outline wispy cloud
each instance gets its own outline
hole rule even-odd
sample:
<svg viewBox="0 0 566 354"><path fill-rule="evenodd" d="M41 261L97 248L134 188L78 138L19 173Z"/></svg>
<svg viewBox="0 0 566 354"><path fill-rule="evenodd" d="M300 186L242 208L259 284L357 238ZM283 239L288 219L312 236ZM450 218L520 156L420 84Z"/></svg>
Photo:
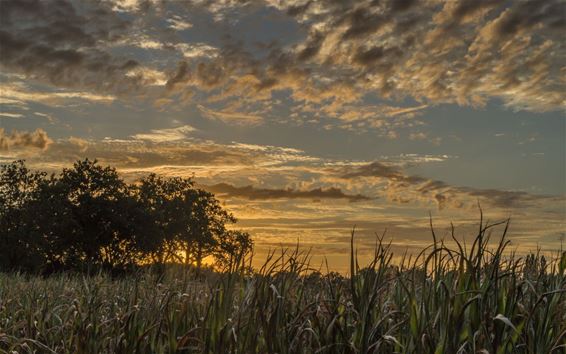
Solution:
<svg viewBox="0 0 566 354"><path fill-rule="evenodd" d="M224 111L216 111L205 107L199 104L200 111L207 117L212 119L216 119L228 124L251 126L260 124L264 121L262 117L254 114L240 112Z"/></svg>
<svg viewBox="0 0 566 354"><path fill-rule="evenodd" d="M15 105L24 109L27 107L28 103L39 103L51 106L56 106L66 102L75 101L80 101L107 104L113 102L116 98L116 96L100 94L84 91L73 91L56 89L54 90L43 90L30 87L19 81L13 82L3 83L0 93L0 104Z"/></svg>
<svg viewBox="0 0 566 354"><path fill-rule="evenodd" d="M139 133L132 136L132 138L139 140L143 140L158 143L172 142L185 139L189 137L189 134L196 131L196 129L189 125L186 125L174 128L162 129L154 129L147 133Z"/></svg>
<svg viewBox="0 0 566 354"><path fill-rule="evenodd" d="M185 30L193 27L193 25L188 21L179 16L175 15L170 18L166 20L169 24L169 28L179 31Z"/></svg>
<svg viewBox="0 0 566 354"><path fill-rule="evenodd" d="M0 112L0 118L2 117L16 119L23 117L23 115L19 113L18 113Z"/></svg>
<svg viewBox="0 0 566 354"><path fill-rule="evenodd" d="M238 187L224 183L205 186L205 188L211 192L232 197L241 197L254 200L255 199L265 200L276 199L309 199L313 200L328 199L344 199L352 202L372 200L371 198L360 194L352 195L344 193L342 190L332 187L324 189L318 188L307 190L281 189L258 188L251 186L246 186Z"/></svg>

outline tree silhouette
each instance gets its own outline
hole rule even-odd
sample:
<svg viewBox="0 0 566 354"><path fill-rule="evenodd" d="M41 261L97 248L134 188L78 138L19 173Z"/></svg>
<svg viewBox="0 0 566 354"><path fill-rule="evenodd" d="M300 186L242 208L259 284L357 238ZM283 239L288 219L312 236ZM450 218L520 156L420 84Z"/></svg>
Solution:
<svg viewBox="0 0 566 354"><path fill-rule="evenodd" d="M195 188L194 183L191 179L181 178L173 178L165 179L153 174L142 179L137 189L138 200L144 205L156 228L153 235L159 245L153 257L155 261L161 262L173 259L180 260L187 264L195 264L200 267L204 258L214 254L228 233L226 229L226 224L237 222L235 218L221 207L220 203L212 194L201 189Z"/></svg>
<svg viewBox="0 0 566 354"><path fill-rule="evenodd" d="M185 178L164 178L151 174L132 184L126 183L113 167L102 167L96 161L85 159L74 164L72 168L63 169L62 174L48 176L43 172L33 172L26 168L22 160L0 167L0 270L18 270L34 272L49 272L68 269L87 271L107 270L123 271L147 262L163 264L169 262L183 262L201 267L204 258L213 255L221 266L240 259L251 250L252 243L248 233L227 230L227 225L235 223L236 219L220 206L220 202L209 192L196 188L192 180Z"/></svg>
<svg viewBox="0 0 566 354"><path fill-rule="evenodd" d="M218 265L223 268L228 270L243 269L245 266L246 257L253 251L253 242L249 233L238 230L229 230L224 235L214 253Z"/></svg>
<svg viewBox="0 0 566 354"><path fill-rule="evenodd" d="M143 220L143 209L139 208L130 194L128 185L121 179L115 169L110 167L101 167L96 162L87 160L76 162L72 169L64 169L56 184L60 189L64 197L70 204L74 221L73 225L79 226L68 231L65 236L65 242L73 246L67 250L66 260L76 267L80 264L84 267L124 268L135 264L140 255L137 246L137 235L141 236L141 230L140 224Z"/></svg>
<svg viewBox="0 0 566 354"><path fill-rule="evenodd" d="M135 186L135 195L138 201L143 207L147 216L151 221L150 229L146 230L145 242L149 247L148 258L155 263L162 263L172 261L182 261L179 251L181 247L179 241L179 237L184 227L184 195L194 187L193 180L186 178L173 178L165 179L155 174L151 174L141 179L139 184Z"/></svg>
<svg viewBox="0 0 566 354"><path fill-rule="evenodd" d="M35 204L39 198L42 187L46 182L46 173L34 172L27 169L23 161L19 160L7 165L1 166L0 171L0 268L9 270L20 269L28 271L38 271L45 260L42 255L43 239L36 234L35 212L30 206Z"/></svg>

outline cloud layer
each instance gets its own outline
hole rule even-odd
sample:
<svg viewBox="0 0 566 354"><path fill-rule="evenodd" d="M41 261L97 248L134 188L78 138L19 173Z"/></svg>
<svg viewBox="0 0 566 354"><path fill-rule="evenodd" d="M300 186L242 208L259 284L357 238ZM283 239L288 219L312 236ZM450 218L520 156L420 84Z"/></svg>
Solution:
<svg viewBox="0 0 566 354"><path fill-rule="evenodd" d="M352 202L372 200L371 198L360 194L354 195L345 194L342 190L332 187L325 189L321 188L317 188L309 190L277 189L257 188L250 186L237 187L226 183L205 186L206 189L217 194L233 197L241 197L253 200L256 199L264 200L279 199L309 199L313 200L328 199L344 199Z"/></svg>
<svg viewBox="0 0 566 354"><path fill-rule="evenodd" d="M380 127L387 123L380 118L409 115L430 105L445 103L482 106L492 99L500 99L513 109L539 111L564 109L564 52L561 46L561 36L566 28L565 4L560 0L507 2L495 0L466 1L362 1L324 2L299 0L283 1L194 1L172 2L148 1L4 1L0 24L1 68L64 89L117 95L121 97L148 97L160 107L196 103L207 117L235 125L255 125L276 117L277 105L272 99L275 94L285 94L299 119L310 119L321 111L347 128L366 126ZM250 42L249 38L237 38L240 21L271 10L274 18L300 28L294 41ZM369 94L395 102L407 98L420 102L416 107L371 108L365 100ZM221 39L208 42L185 34L205 31L202 19L206 19Z"/></svg>
<svg viewBox="0 0 566 354"><path fill-rule="evenodd" d="M387 181L385 192L390 200L403 203L407 203L421 200L434 201L440 210L447 207L455 208L473 207L480 202L491 207L509 209L539 206L543 204L553 203L557 204L565 202L564 197L538 195L522 191L510 191L494 189L485 189L457 186L451 185L439 180L435 180L403 173L399 168L378 162L356 167L341 176L346 179L373 178L382 179Z"/></svg>

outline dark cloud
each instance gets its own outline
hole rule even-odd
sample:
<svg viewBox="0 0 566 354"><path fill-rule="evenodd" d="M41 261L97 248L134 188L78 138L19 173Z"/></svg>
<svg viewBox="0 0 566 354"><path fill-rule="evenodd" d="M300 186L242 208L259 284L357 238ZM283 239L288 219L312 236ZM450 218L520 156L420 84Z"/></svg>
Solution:
<svg viewBox="0 0 566 354"><path fill-rule="evenodd" d="M205 188L213 193L222 194L235 197L242 197L253 200L258 199L262 200L275 199L311 199L315 200L324 199L345 199L352 202L371 200L372 198L359 194L355 195L346 194L341 190L337 188L330 188L326 189L318 188L304 191L288 189L270 189L258 188L251 186L238 187L224 183L220 183L214 185L206 186Z"/></svg>
<svg viewBox="0 0 566 354"><path fill-rule="evenodd" d="M50 83L58 87L88 89L101 91L126 92L138 86L137 78L130 78L126 74L131 68L137 66L137 60L115 57L105 48L126 34L128 22L119 17L103 2L81 2L79 7L67 0L47 1L31 0L19 1L9 0L2 2L0 29L0 65L5 70L26 75L30 78Z"/></svg>
<svg viewBox="0 0 566 354"><path fill-rule="evenodd" d="M417 5L418 1L419 0L391 0L389 1L389 5L390 7L392 12L401 12L406 11L413 7L413 6Z"/></svg>
<svg viewBox="0 0 566 354"><path fill-rule="evenodd" d="M464 1L455 2L451 8L450 15L450 23L455 24L459 24L465 19L475 15L480 11L490 9L502 4L504 0L462 0Z"/></svg>
<svg viewBox="0 0 566 354"><path fill-rule="evenodd" d="M517 6L510 8L501 19L496 28L499 35L504 36L516 35L519 31L526 31L537 25L541 25L559 34L563 35L566 28L566 3L562 1L544 1L532 0L518 2Z"/></svg>
<svg viewBox="0 0 566 354"><path fill-rule="evenodd" d="M361 65L366 66L370 66L375 64L385 58L392 59L398 58L402 56L402 50L398 48L394 47L390 48L384 48L380 46L378 46L371 48L367 49L364 47L359 47L354 57L354 62Z"/></svg>
<svg viewBox="0 0 566 354"><path fill-rule="evenodd" d="M353 171L342 175L343 178L368 177L377 177L392 178L396 179L403 176L401 171L396 167L386 165L380 162L375 161L369 164L361 166L357 168Z"/></svg>
<svg viewBox="0 0 566 354"><path fill-rule="evenodd" d="M219 62L202 62L198 64L196 72L196 77L198 81L205 89L210 88L214 88L227 80L228 75L222 62L218 61Z"/></svg>
<svg viewBox="0 0 566 354"><path fill-rule="evenodd" d="M377 31L389 21L388 18L383 17L379 14L372 12L371 7L360 7L353 9L351 13L347 15L346 20L349 25L348 29L343 34L342 38L348 40L364 37Z"/></svg>
<svg viewBox="0 0 566 354"><path fill-rule="evenodd" d="M9 134L6 134L3 128L0 128L0 151L4 151L8 150L12 148L30 148L45 149L53 142L48 136L46 132L42 129L37 129L31 133L26 131L22 132L14 130Z"/></svg>
<svg viewBox="0 0 566 354"><path fill-rule="evenodd" d="M186 83L190 80L191 76L191 72L187 62L183 61L178 64L177 70L173 76L169 78L166 84L166 88L169 92L175 90L176 86Z"/></svg>
<svg viewBox="0 0 566 354"><path fill-rule="evenodd" d="M306 42L304 47L298 54L297 58L301 61L308 60L312 58L317 55L325 38L323 34L316 30L313 34L311 34Z"/></svg>
<svg viewBox="0 0 566 354"><path fill-rule="evenodd" d="M314 1L309 0L303 4L295 5L290 6L287 10L287 14L294 17L302 15L306 12L313 2Z"/></svg>
<svg viewBox="0 0 566 354"><path fill-rule="evenodd" d="M400 202L406 202L423 200L431 200L437 203L440 210L448 206L459 208L464 207L467 203L482 200L496 207L505 208L516 208L536 205L541 202L561 201L560 197L533 194L522 191L510 191L495 189L485 189L450 185L442 181L429 179L418 176L404 174L401 169L378 162L357 167L351 171L341 174L341 178L349 179L361 177L375 177L387 180L387 192L390 199Z"/></svg>
<svg viewBox="0 0 566 354"><path fill-rule="evenodd" d="M402 182L412 184L418 184L428 180L418 176L408 176L403 173L398 167L387 165L376 161L369 164L357 167L354 171L348 172L342 175L342 178L347 178L345 179L360 177L376 177L390 179L398 182Z"/></svg>
<svg viewBox="0 0 566 354"><path fill-rule="evenodd" d="M96 158L105 163L113 165L119 168L146 168L166 166L200 165L204 166L250 164L250 159L244 153L219 146L206 146L195 144L184 144L180 143L173 145L142 142L100 142L88 145L88 149L81 151L77 150L76 144L66 141L58 141L50 150L45 158L68 163L85 157Z"/></svg>

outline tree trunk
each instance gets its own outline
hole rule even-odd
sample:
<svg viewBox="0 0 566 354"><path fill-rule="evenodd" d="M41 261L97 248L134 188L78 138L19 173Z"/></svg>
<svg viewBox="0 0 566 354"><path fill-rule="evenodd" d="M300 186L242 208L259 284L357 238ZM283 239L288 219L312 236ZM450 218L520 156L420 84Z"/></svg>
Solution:
<svg viewBox="0 0 566 354"><path fill-rule="evenodd" d="M196 261L197 263L197 269L200 269L202 264L202 246L199 245L197 249Z"/></svg>
<svg viewBox="0 0 566 354"><path fill-rule="evenodd" d="M185 249L185 265L189 265L190 263L190 247L187 243L187 245Z"/></svg>

